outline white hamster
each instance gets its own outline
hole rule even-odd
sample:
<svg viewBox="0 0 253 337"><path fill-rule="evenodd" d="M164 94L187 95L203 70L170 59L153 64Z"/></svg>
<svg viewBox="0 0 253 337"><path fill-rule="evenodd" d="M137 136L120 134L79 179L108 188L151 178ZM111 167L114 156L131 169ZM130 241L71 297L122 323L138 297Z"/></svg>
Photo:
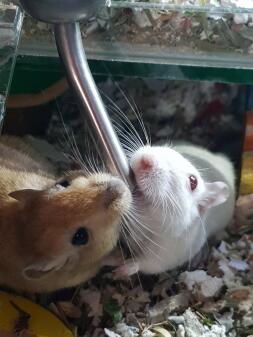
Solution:
<svg viewBox="0 0 253 337"><path fill-rule="evenodd" d="M128 232L132 234L128 239L129 245L132 249L134 258L125 261L115 272L121 275L131 275L139 271L146 274L154 274L173 269L192 259L200 250L208 238L226 227L232 219L235 201L235 174L233 166L229 159L220 154L214 154L201 147L185 144L179 144L175 146L143 146L133 153L130 159L130 164L136 180L138 191L135 201L137 208L141 210L139 214L135 214L136 220L131 219L128 225Z"/></svg>

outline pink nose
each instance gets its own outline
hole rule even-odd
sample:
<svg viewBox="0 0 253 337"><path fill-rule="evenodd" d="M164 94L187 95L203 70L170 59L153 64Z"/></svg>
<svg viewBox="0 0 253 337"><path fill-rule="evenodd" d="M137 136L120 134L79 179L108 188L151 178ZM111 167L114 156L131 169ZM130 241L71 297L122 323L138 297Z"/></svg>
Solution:
<svg viewBox="0 0 253 337"><path fill-rule="evenodd" d="M149 158L142 158L140 161L138 166L138 170L143 171L150 171L153 167L153 161Z"/></svg>

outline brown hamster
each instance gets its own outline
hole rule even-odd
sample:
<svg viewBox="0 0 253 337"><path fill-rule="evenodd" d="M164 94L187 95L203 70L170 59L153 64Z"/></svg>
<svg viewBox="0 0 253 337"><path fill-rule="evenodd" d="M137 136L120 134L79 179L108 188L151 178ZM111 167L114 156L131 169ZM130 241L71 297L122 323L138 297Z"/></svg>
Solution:
<svg viewBox="0 0 253 337"><path fill-rule="evenodd" d="M94 276L115 246L119 236L121 217L128 211L131 201L131 195L126 185L119 179L107 174L100 173L88 175L81 171L73 171L58 179L54 176L54 170L47 161L39 157L28 144L18 138L1 136L0 141L0 248L1 253L0 266L0 283L16 289L31 292L46 292L77 285Z"/></svg>

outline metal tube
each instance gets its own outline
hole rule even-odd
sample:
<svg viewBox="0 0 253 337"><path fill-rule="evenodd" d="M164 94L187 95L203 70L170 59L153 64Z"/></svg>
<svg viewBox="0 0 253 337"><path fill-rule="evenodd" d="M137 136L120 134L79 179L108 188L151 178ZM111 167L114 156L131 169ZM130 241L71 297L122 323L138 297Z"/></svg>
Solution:
<svg viewBox="0 0 253 337"><path fill-rule="evenodd" d="M70 83L78 95L84 113L87 111L99 139L103 146L106 157L109 170L114 174L118 174L132 187L132 182L130 168L126 157L115 132L112 126L101 97L98 91L92 75L89 68L82 42L79 24L75 22L76 23L62 23L54 25L55 38L59 54L65 66Z"/></svg>

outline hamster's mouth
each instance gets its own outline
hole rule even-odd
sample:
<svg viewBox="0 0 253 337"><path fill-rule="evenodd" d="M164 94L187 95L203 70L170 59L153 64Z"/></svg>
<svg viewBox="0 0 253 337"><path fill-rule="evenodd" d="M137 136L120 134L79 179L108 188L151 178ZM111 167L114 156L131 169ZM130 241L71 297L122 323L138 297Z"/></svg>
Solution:
<svg viewBox="0 0 253 337"><path fill-rule="evenodd" d="M148 175L142 175L141 177L139 176L133 171L134 181L135 186L132 192L132 195L134 199L139 199L137 200L145 201L145 203L150 204L151 202L150 198L148 196L147 190L146 190L144 181L143 176L145 177ZM151 179L147 179L147 185L150 180Z"/></svg>
<svg viewBox="0 0 253 337"><path fill-rule="evenodd" d="M138 185L136 185L136 186L132 192L133 198L136 199L134 198L139 199L146 199L145 195L144 193Z"/></svg>
<svg viewBox="0 0 253 337"><path fill-rule="evenodd" d="M137 187L133 192L133 195L137 197L138 198L144 198L144 195L142 191Z"/></svg>
<svg viewBox="0 0 253 337"><path fill-rule="evenodd" d="M160 198L159 195L155 197L155 194L150 192L148 189L149 188L144 188L144 187L138 184L138 182L136 182L136 186L132 193L133 197L133 199L137 201L137 203L141 202L142 203L146 205L144 206L150 206L157 202L161 203L160 202Z"/></svg>

